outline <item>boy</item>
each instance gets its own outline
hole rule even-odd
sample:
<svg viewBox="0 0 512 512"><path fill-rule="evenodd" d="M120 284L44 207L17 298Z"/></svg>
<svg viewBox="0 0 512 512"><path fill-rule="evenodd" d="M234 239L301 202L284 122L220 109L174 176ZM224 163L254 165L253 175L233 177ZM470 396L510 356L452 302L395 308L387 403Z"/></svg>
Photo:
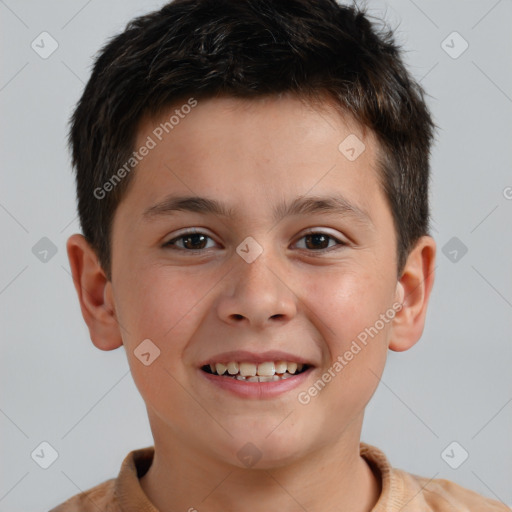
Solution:
<svg viewBox="0 0 512 512"><path fill-rule="evenodd" d="M297 511L503 511L509 508L444 479L431 480L391 468L383 452L360 441L364 411L379 382L388 349L401 352L413 346L421 336L433 281L436 246L428 231L429 152L435 129L420 86L408 75L390 33L377 34L363 11L339 5L333 0L179 0L136 20L104 47L72 119L70 138L77 175L78 208L84 235L72 235L66 244L78 298L94 345L105 351L124 345L134 380L146 404L155 445L128 453L118 476L70 499L53 511Z"/></svg>

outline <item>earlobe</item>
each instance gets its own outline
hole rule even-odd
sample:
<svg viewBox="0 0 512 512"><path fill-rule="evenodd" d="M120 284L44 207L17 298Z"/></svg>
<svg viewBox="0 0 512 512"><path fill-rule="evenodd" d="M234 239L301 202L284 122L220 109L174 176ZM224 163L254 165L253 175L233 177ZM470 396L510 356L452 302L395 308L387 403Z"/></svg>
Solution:
<svg viewBox="0 0 512 512"><path fill-rule="evenodd" d="M66 247L74 284L78 297L83 317L89 329L91 339L96 347L102 350L114 350L123 344L116 316L111 284L107 279L105 273L101 267L95 253L83 235L73 234L67 241Z"/></svg>
<svg viewBox="0 0 512 512"><path fill-rule="evenodd" d="M436 245L432 237L423 235L418 241L408 256L402 275L397 283L397 301L402 302L402 309L398 311L393 321L392 330L390 335L389 348L394 351L404 351L412 347L420 338L423 332L428 304L434 280Z"/></svg>

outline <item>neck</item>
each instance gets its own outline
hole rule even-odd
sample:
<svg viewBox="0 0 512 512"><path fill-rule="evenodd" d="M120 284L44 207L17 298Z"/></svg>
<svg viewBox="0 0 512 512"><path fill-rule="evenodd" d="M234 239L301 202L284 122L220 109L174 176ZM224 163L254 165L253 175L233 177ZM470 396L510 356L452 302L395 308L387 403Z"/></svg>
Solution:
<svg viewBox="0 0 512 512"><path fill-rule="evenodd" d="M342 435L340 441L333 445L324 445L289 464L265 469L244 468L224 462L198 451L196 447L186 444L185 440L166 437L161 439L155 436L155 454L153 462L147 473L140 480L142 488L155 507L163 512L174 510L206 510L216 512L250 508L254 512L273 510L288 512L300 509L314 511L332 512L343 510L354 512L371 512L381 493L381 483L368 464L359 454L359 436Z"/></svg>

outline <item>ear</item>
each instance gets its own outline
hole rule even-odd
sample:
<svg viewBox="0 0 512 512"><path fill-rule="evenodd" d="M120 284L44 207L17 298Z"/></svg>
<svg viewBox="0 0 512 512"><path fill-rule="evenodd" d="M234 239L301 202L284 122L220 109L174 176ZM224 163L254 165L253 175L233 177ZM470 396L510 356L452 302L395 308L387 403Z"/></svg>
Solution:
<svg viewBox="0 0 512 512"><path fill-rule="evenodd" d="M397 283L397 300L404 305L396 314L393 321L389 344L389 349L398 352L408 350L418 341L423 333L429 297L434 283L434 276L436 248L436 244L431 236L423 236L418 241L408 256L402 275Z"/></svg>
<svg viewBox="0 0 512 512"><path fill-rule="evenodd" d="M78 297L83 317L89 329L91 339L96 347L106 351L115 349L122 345L121 335L116 317L112 289L112 283L108 281L106 275L98 261L96 254L83 235L73 234L67 241L66 247L74 284Z"/></svg>

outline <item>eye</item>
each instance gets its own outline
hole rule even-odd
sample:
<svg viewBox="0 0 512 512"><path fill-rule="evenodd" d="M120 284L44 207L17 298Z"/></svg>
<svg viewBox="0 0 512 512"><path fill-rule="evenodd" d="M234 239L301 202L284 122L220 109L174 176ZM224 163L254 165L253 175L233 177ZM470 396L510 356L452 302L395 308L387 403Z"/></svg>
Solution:
<svg viewBox="0 0 512 512"><path fill-rule="evenodd" d="M214 240L206 234L196 231L191 231L182 234L179 236L165 243L163 247L175 246L179 249L191 251L198 250L203 250L211 247L206 247L205 244L207 239ZM183 247L179 246L176 242L180 242L183 241Z"/></svg>
<svg viewBox="0 0 512 512"><path fill-rule="evenodd" d="M207 245L207 240L212 238L204 233L195 230L184 233L177 237L166 242L162 247L169 247L190 252L195 251L201 251L212 247ZM338 242L333 245L344 246L348 244L326 233L319 231L309 231L298 240L305 240L305 247L298 248L312 250L316 252L320 252L330 250L333 246L329 246L329 242Z"/></svg>
<svg viewBox="0 0 512 512"><path fill-rule="evenodd" d="M335 245L344 246L348 244L338 239L323 232L310 231L303 236L300 240L305 240L305 249L312 249L317 252L329 250L329 240L332 241L339 242Z"/></svg>

